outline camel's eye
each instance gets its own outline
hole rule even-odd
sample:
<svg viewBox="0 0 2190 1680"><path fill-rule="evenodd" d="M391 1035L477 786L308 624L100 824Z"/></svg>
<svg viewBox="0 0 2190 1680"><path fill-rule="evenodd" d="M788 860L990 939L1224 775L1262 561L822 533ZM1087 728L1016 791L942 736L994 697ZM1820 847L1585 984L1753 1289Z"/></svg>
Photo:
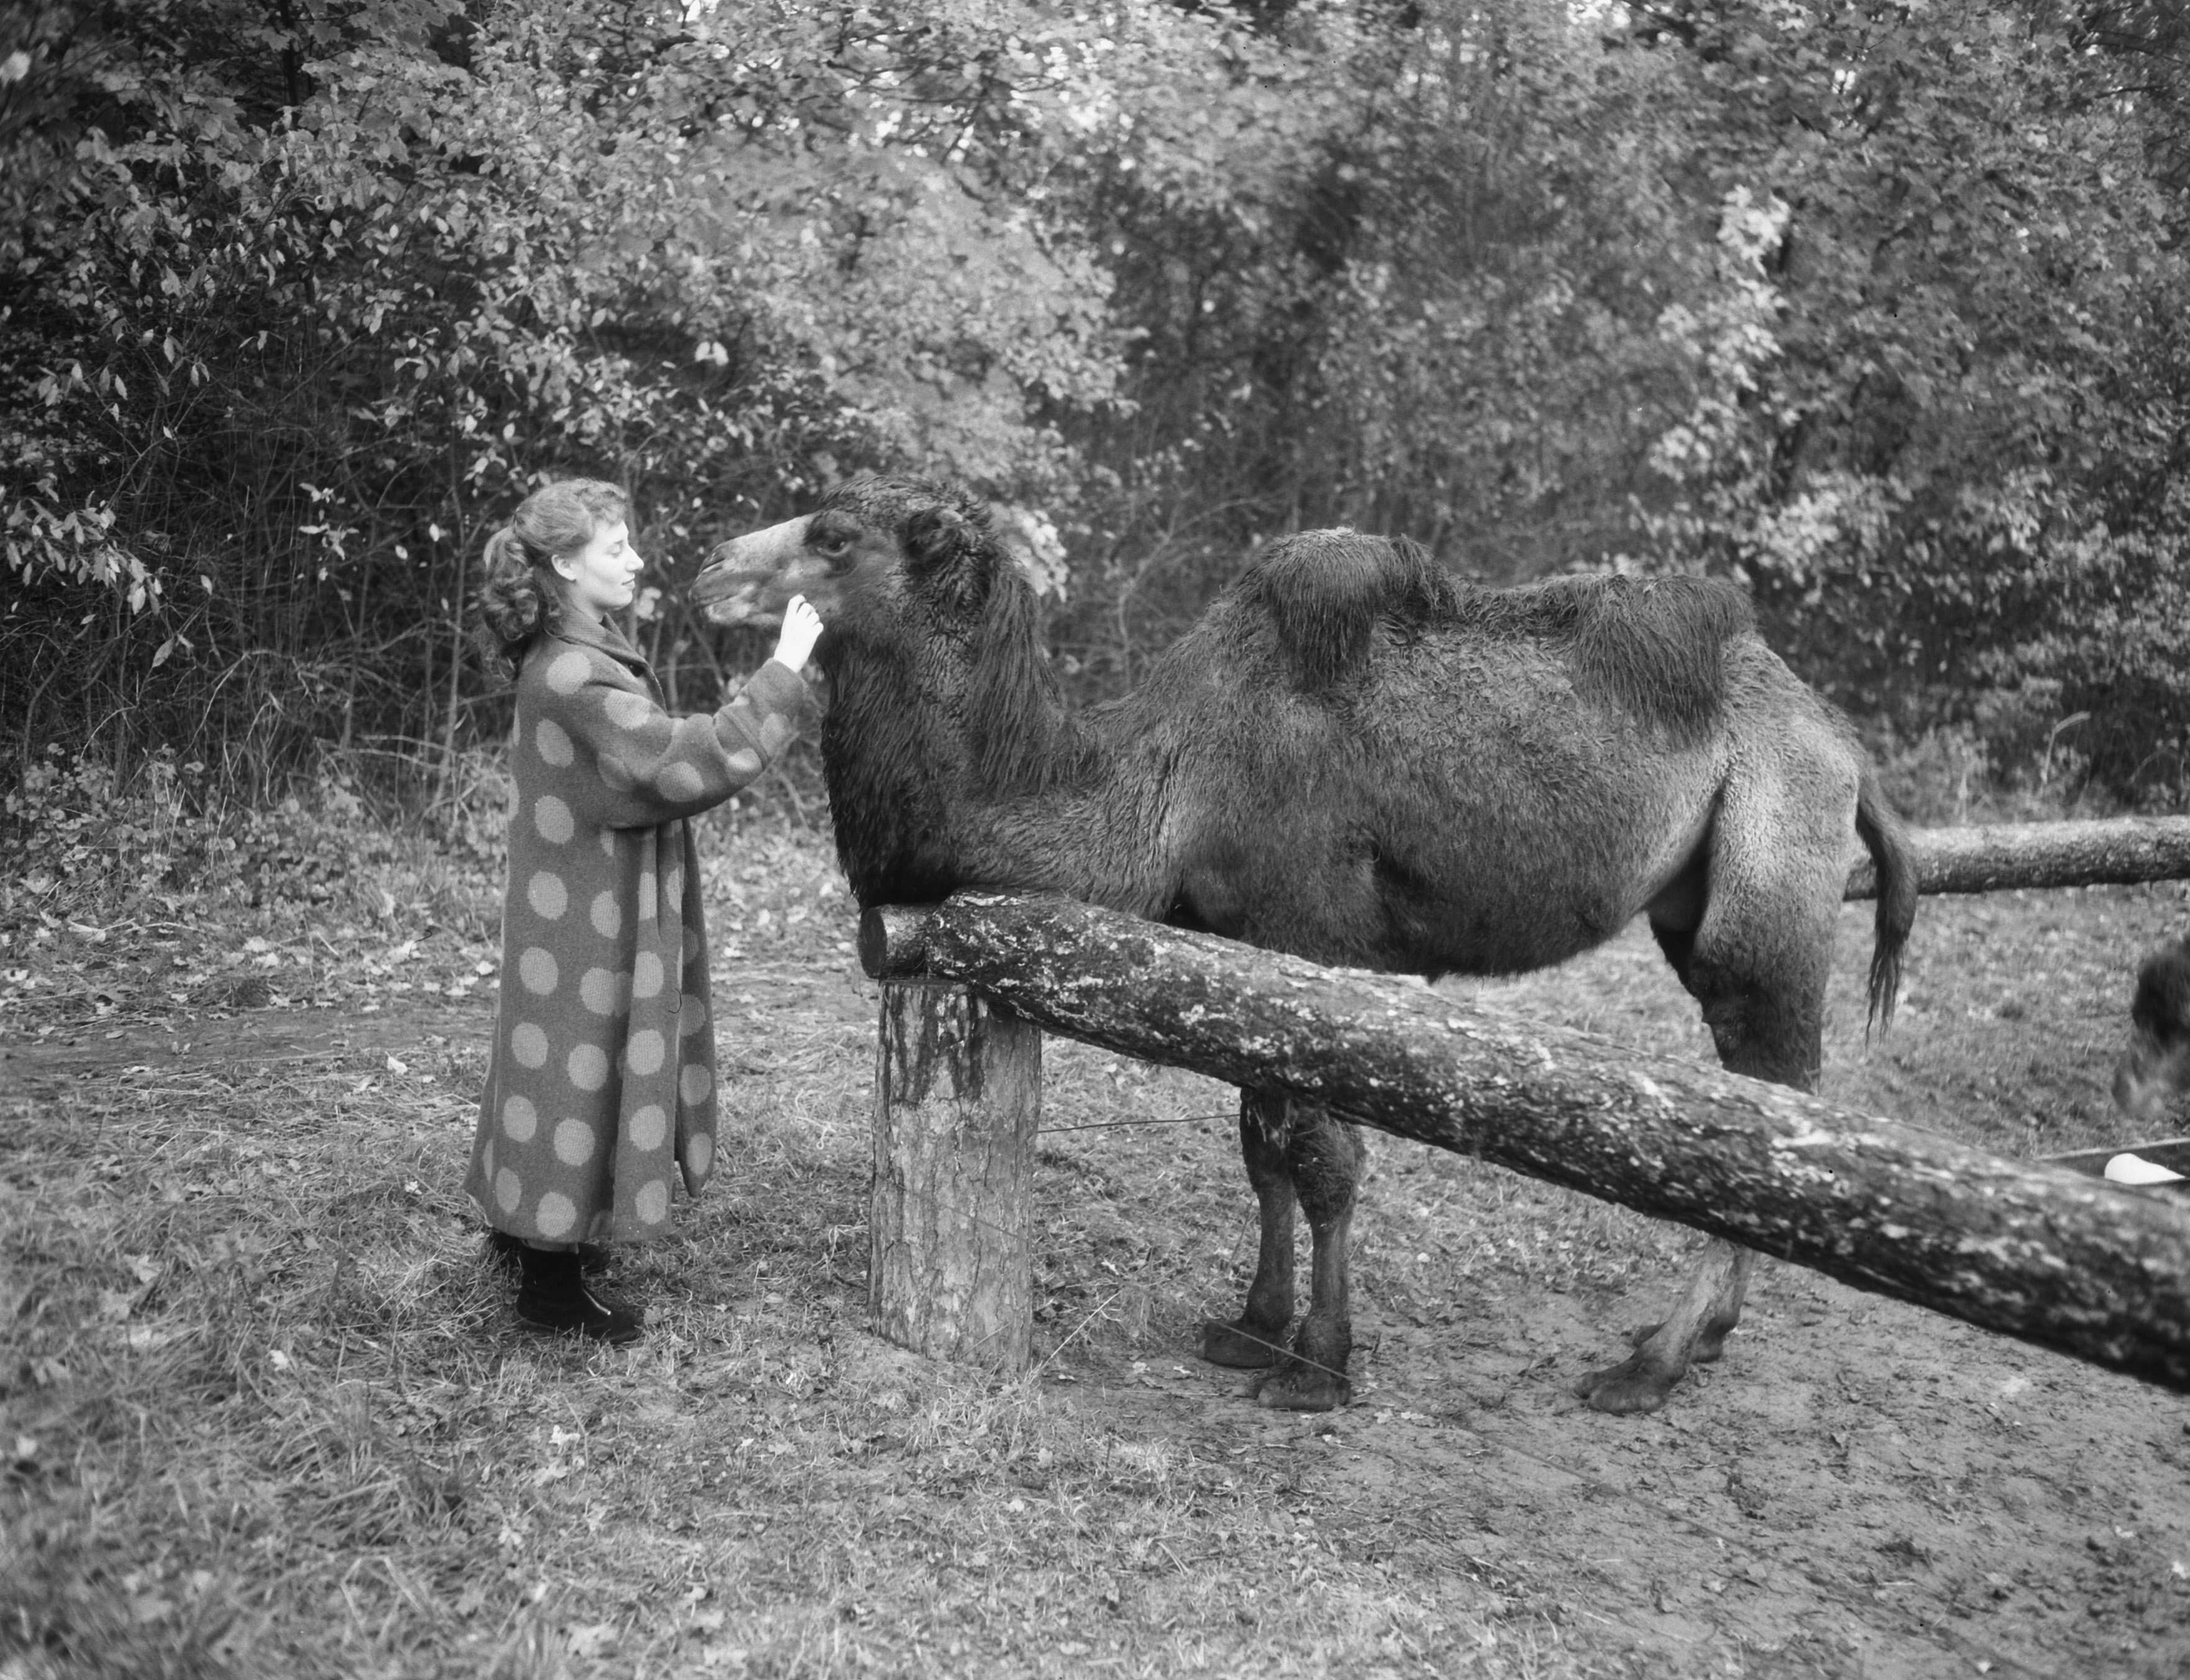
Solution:
<svg viewBox="0 0 2190 1680"><path fill-rule="evenodd" d="M855 533L840 527L820 525L809 529L808 546L818 556L830 563L832 572L841 574L849 569L853 563Z"/></svg>

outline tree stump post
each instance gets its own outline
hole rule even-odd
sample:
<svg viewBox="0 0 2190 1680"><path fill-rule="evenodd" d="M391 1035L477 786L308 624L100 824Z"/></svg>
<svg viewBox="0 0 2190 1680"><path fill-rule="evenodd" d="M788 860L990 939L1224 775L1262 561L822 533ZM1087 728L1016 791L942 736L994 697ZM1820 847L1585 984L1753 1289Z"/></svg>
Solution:
<svg viewBox="0 0 2190 1680"><path fill-rule="evenodd" d="M956 982L885 977L882 993L874 1117L874 1169L870 1211L870 1304L877 1332L922 1355L960 1359L1009 1373L1024 1369L1031 1355L1032 1295L1030 1185L1039 1112L1041 1034L1037 1026Z"/></svg>

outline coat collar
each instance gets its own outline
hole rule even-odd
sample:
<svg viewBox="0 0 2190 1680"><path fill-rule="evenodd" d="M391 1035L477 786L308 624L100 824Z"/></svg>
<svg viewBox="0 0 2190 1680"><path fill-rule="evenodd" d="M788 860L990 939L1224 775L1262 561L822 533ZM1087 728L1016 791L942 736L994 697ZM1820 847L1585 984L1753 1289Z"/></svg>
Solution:
<svg viewBox="0 0 2190 1680"><path fill-rule="evenodd" d="M596 621L590 615L566 608L558 634L560 639L603 653L651 682L654 674L644 654L638 650L613 620Z"/></svg>

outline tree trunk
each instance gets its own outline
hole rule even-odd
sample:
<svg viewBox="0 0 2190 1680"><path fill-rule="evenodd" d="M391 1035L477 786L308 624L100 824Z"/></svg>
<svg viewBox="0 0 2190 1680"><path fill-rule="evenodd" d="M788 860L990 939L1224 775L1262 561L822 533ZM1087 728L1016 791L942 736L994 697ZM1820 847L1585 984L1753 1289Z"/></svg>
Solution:
<svg viewBox="0 0 2190 1680"><path fill-rule="evenodd" d="M1037 1027L956 984L894 980L883 986L874 1124L875 1166L871 1199L870 1303L879 1333L924 1355L969 1360L1007 1372L1024 1369L1030 1357L1032 1308L1029 1195L1031 1156L1039 1114L1041 1034Z"/></svg>
<svg viewBox="0 0 2190 1680"><path fill-rule="evenodd" d="M1920 893L1973 893L2017 888L2053 888L2190 878L2190 817L2130 817L1915 830L1909 834ZM1846 896L1849 900L1875 897L1875 871L1867 857L1852 872Z"/></svg>
<svg viewBox="0 0 2190 1680"><path fill-rule="evenodd" d="M1382 1130L1489 1161L1825 1271L1844 1281L2190 1391L2190 1212L2051 1166L2010 1161L1902 1124L1841 1112L1796 1091L1517 1019L1400 981L1341 971L1054 897L961 894L935 910L871 912L860 942L875 973L926 971L966 982L1047 1027L1132 1055L1319 1101Z"/></svg>

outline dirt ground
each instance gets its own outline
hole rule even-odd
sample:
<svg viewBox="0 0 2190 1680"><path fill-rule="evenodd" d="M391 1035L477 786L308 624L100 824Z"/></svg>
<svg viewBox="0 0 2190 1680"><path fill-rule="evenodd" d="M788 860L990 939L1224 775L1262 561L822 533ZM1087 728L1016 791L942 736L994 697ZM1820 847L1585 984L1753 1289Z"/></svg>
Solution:
<svg viewBox="0 0 2190 1680"><path fill-rule="evenodd" d="M1472 1162L1378 1138L1356 1245L1356 1405L1319 1417L1262 1412L1244 1397L1242 1378L1192 1357L1196 1318L1237 1284L1240 1250L1199 1247L1194 1224L1211 1207L1247 1213L1226 1125L1213 1123L1168 1136L1060 1140L1042 1156L1045 1219L1113 1221L1137 1244L1143 1312L1101 1333L1066 1336L1070 1314L1046 1315L1038 1340L1048 1402L1099 1431L1166 1442L1235 1471L1321 1545L1372 1564L1399 1596L1478 1615L1529 1613L1558 1627L1564 1672L1687 1676L2169 1675L2190 1674L2190 1399L1767 1261L1723 1363L1699 1372L1655 1417L1606 1418L1567 1397L1573 1378L1618 1356L1620 1336L1662 1308L1699 1238ZM1835 1037L1827 1097L1915 1120L1945 1117L1960 1135L2022 1154L2109 1140L2102 1075L2127 998L2120 961L2180 919L2179 893L2085 895L2054 910L2000 903L1931 907L1897 1036L1866 1048L1856 1024ZM307 1058L483 1034L484 1004L367 1015L268 1010L159 1029L89 1024L0 1054L0 1095L28 1095L104 1068L218 1058ZM1700 1052L1700 1033L1642 939L1630 938L1554 976L1491 987L1508 1004ZM837 975L774 987L764 1004L775 1015L871 1020L873 990ZM1188 1074L1143 1069L1119 1088L1121 1100L1204 1111L1223 1091ZM1052 1046L1052 1077L1087 1077L1095 1052ZM1852 908L1841 964L1852 976L1868 942ZM1041 1281L1064 1298L1085 1283L1045 1261ZM1519 1249L1627 1258L1571 1267ZM1995 947L2005 933L2045 960L2008 963ZM1113 1200L1098 1208L1087 1186L1098 1162ZM2045 943L2053 926L2075 933L2071 951ZM1166 1173L1196 1188L1167 1202Z"/></svg>
<svg viewBox="0 0 2190 1680"><path fill-rule="evenodd" d="M1170 1378L1082 1394L1081 1404L1104 1416L1122 1407L1137 1426L1282 1470L1319 1525L1411 1575L1436 1570L1549 1615L1580 1648L1610 1647L1651 1673L1926 1677L1972 1674L2178 1675L2190 1672L2190 1413L2181 1398L1781 1266L1767 1279L1724 1364L1694 1380L1664 1412L1646 1419L1602 1417L1564 1396L1565 1383L1608 1358L1605 1321L1640 1318L1668 1289L1663 1279L1584 1313L1573 1296L1519 1290L1477 1302L1466 1326L1431 1322L1389 1298L1356 1320L1374 1351L1355 1361L1370 1389L1349 1412L1312 1420L1250 1411L1232 1379L1180 1360Z"/></svg>
<svg viewBox="0 0 2190 1680"><path fill-rule="evenodd" d="M1696 1372L1660 1415L1601 1417L1567 1396L1571 1380L1618 1357L1620 1333L1660 1316L1696 1242L1608 1285L1520 1267L1476 1269L1473 1293L1410 1287L1404 1252L1424 1228L1451 1242L1471 1205L1484 1225L1609 1221L1611 1240L1646 1249L1670 1229L1472 1162L1380 1138L1356 1236L1356 1406L1320 1420L1246 1411L1236 1380L1189 1359L1162 1362L1170 1379L1087 1403L1127 1406L1139 1424L1286 1466L1321 1526L1390 1558L1394 1574L1443 1573L1528 1603L1560 1623L1576 1647L1620 1654L1645 1673L1899 1677L2190 1675L2190 1399L1767 1259L1722 1363ZM1824 1096L2023 1156L2125 1141L2103 1091L2122 1035L2136 953L2181 926L2179 888L1926 902L1895 1032L1866 1044L1853 1000L1869 931L1852 905L1843 924ZM1465 987L1513 1007L1705 1057L1707 1043L1643 934L1637 932L1552 974ZM1404 1210L1421 1201L1438 1217L1409 1229Z"/></svg>

